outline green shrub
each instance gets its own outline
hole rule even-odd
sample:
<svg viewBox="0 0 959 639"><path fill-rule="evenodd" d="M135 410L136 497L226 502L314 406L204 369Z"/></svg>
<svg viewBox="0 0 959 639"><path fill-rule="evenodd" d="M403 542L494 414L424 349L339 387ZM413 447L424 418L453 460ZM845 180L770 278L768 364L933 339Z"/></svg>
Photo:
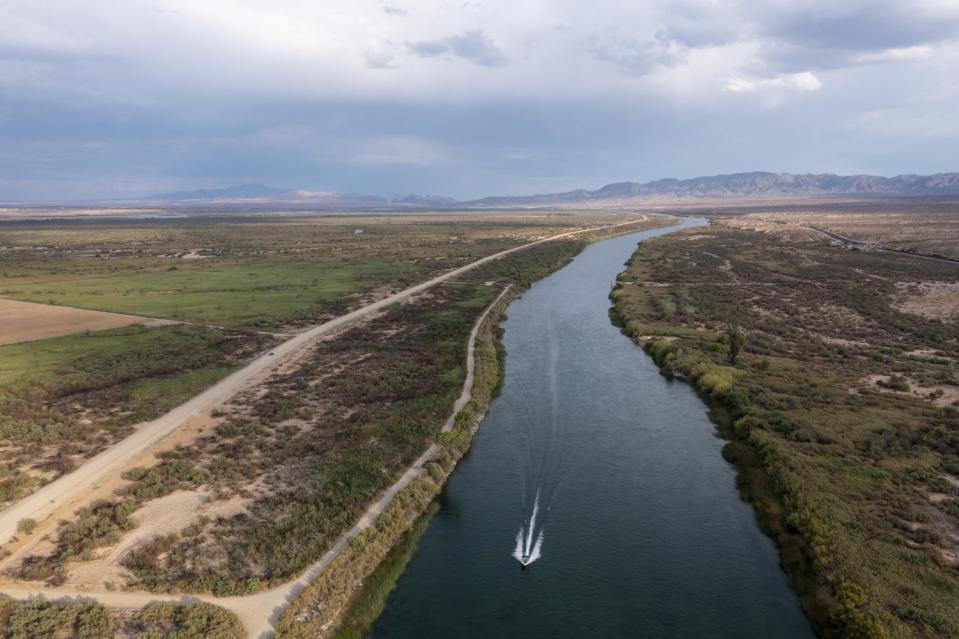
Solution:
<svg viewBox="0 0 959 639"><path fill-rule="evenodd" d="M19 521L17 525L17 532L21 534L25 534L29 535L36 529L37 523L34 519L30 518L24 518Z"/></svg>
<svg viewBox="0 0 959 639"><path fill-rule="evenodd" d="M110 639L114 632L114 622L106 610L102 605L93 603L76 603L62 604L36 600L14 603L9 609L10 614L6 623L6 638L11 639Z"/></svg>
<svg viewBox="0 0 959 639"><path fill-rule="evenodd" d="M146 607L134 616L131 624L134 639L243 639L246 635L244 628L235 614L221 607L205 602L183 605L168 603L159 603Z"/></svg>

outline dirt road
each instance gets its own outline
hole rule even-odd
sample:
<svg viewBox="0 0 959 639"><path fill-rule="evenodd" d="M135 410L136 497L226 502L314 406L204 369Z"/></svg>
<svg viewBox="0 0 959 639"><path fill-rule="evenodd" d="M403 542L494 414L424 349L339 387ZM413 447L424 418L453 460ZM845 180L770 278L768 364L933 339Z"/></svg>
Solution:
<svg viewBox="0 0 959 639"><path fill-rule="evenodd" d="M34 588L17 584L0 584L0 592L16 599L27 599L40 596L54 601L83 599L96 601L110 608L137 609L154 602L167 602L188 603L198 601L207 601L229 609L239 617L250 637L261 639L271 636L276 621L282 612L302 590L327 568L346 547L350 540L371 526L390 504L397 494L409 485L423 470L423 466L440 452L439 446L432 445L367 510L354 527L342 534L320 560L310 566L296 579L269 590L251 595L231 597L217 597L209 595L195 595L177 596L138 592L85 591L53 588ZM467 373L460 397L456 400L452 414L442 428L444 433L451 429L458 414L472 400L472 389L475 376L475 343L480 328L490 312L511 288L507 286L487 307L475 322L467 341L466 366Z"/></svg>

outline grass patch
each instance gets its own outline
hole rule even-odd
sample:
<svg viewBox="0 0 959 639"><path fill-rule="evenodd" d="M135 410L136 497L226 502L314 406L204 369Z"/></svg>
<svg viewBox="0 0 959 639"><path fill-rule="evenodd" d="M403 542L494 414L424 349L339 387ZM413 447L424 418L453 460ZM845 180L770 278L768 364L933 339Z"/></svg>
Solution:
<svg viewBox="0 0 959 639"><path fill-rule="evenodd" d="M132 327L72 335L51 339L0 347L0 440L9 444L0 455L0 501L10 501L25 495L40 483L38 476L53 478L71 470L76 464L126 435L133 424L156 418L226 376L267 342L263 336L195 326L180 325L147 329Z"/></svg>

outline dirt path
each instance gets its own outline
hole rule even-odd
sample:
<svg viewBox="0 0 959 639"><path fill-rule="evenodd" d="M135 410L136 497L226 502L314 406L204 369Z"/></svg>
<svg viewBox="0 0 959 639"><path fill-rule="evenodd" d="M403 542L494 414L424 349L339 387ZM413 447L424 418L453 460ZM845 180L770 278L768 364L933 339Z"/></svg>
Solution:
<svg viewBox="0 0 959 639"><path fill-rule="evenodd" d="M472 391L475 374L475 359L474 354L476 337L483 322L489 313L510 289L512 285L507 285L486 309L477 320L469 336L467 347L466 376L462 392L459 398L455 401L452 413L442 428L442 432L449 432L453 427L455 419L460 412L472 399Z"/></svg>
<svg viewBox="0 0 959 639"><path fill-rule="evenodd" d="M276 621L282 612L297 595L335 560L346 547L350 540L371 526L386 509L398 493L409 485L423 470L423 466L440 452L439 446L431 445L379 499L372 504L352 528L341 535L321 559L310 566L296 579L269 590L251 595L232 597L217 597L209 595L194 595L178 596L139 592L84 591L71 589L30 587L18 584L0 584L0 591L15 599L27 599L40 596L54 601L84 599L97 601L110 608L137 609L157 601L187 603L203 600L231 609L240 618L250 637L261 639L271 636ZM460 397L456 400L452 414L442 428L443 433L451 429L457 416L472 398L472 389L475 377L475 343L480 328L490 312L512 287L508 285L487 307L477 319L468 337L466 359L466 376Z"/></svg>

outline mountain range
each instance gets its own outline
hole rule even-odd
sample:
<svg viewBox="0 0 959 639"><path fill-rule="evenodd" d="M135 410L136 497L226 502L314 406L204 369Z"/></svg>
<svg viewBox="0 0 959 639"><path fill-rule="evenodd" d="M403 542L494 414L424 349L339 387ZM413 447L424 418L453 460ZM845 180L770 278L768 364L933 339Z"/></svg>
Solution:
<svg viewBox="0 0 959 639"><path fill-rule="evenodd" d="M410 194L395 194L384 196L367 194L280 188L254 184L245 184L217 189L202 189L191 191L156 194L146 197L142 201L180 206L199 206L253 208L279 208L283 209L310 208L327 210L370 208L443 207L455 204L455 200L451 198Z"/></svg>
<svg viewBox="0 0 959 639"><path fill-rule="evenodd" d="M141 206L167 208L241 210L257 211L272 210L320 210L327 211L467 208L613 206L636 204L694 204L698 202L743 200L754 201L808 198L849 198L959 196L959 172L930 175L904 175L884 177L866 175L802 174L762 172L750 172L685 179L664 179L648 182L616 182L594 190L581 189L547 194L487 197L475 200L459 201L446 197L410 194L375 195L371 194L279 188L260 184L245 184L223 188L163 193L136 199L99 203L108 206Z"/></svg>
<svg viewBox="0 0 959 639"><path fill-rule="evenodd" d="M925 176L915 175L902 175L888 178L868 175L841 176L830 174L801 174L758 172L751 172L686 179L663 179L646 183L628 182L612 183L595 190L576 190L559 193L522 196L488 197L465 204L480 206L506 206L634 202L686 202L711 199L774 199L808 197L831 197L926 196L959 194L959 173L945 173Z"/></svg>

